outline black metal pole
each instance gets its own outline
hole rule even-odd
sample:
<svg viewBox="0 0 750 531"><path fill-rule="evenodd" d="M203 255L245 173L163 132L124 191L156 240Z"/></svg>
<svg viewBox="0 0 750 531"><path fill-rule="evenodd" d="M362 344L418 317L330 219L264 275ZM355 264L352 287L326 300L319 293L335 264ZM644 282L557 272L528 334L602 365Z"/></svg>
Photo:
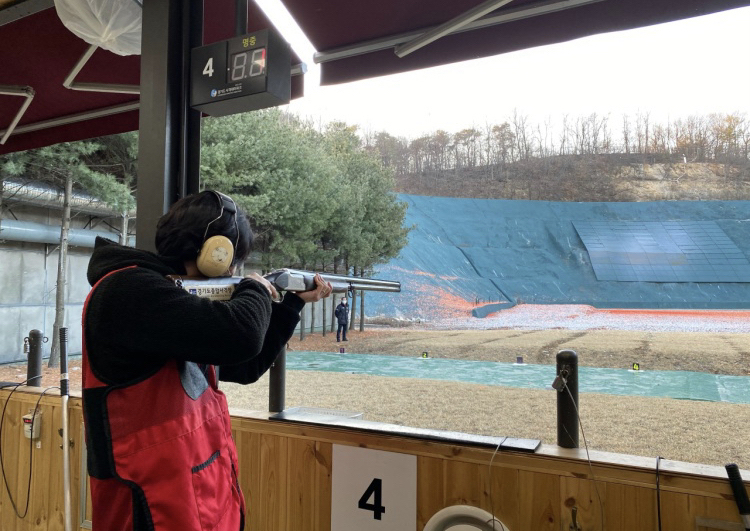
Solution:
<svg viewBox="0 0 750 531"><path fill-rule="evenodd" d="M29 333L28 339L29 343L29 351L27 363L27 381L25 385L37 387L41 387L42 346L43 338L42 332L36 329L32 329Z"/></svg>
<svg viewBox="0 0 750 531"><path fill-rule="evenodd" d="M61 395L66 396L69 394L68 357L67 349L68 343L68 331L67 327L62 327L59 329L60 349L60 374L61 372L60 383Z"/></svg>
<svg viewBox="0 0 750 531"><path fill-rule="evenodd" d="M725 465L733 495L745 528L746 530L750 530L750 500L743 482L740 471L737 465L733 463Z"/></svg>
<svg viewBox="0 0 750 531"><path fill-rule="evenodd" d="M269 411L274 413L281 412L285 409L285 377L286 355L286 349L283 347L281 351L270 369L269 380Z"/></svg>
<svg viewBox="0 0 750 531"><path fill-rule="evenodd" d="M185 0L161 0L143 3L139 127L138 188L137 200L138 220L136 227L137 246L142 249L155 251L154 239L158 220L180 196L181 149L183 138L183 79L188 73L183 71L184 53L182 38L182 21Z"/></svg>
<svg viewBox="0 0 750 531"><path fill-rule="evenodd" d="M565 448L579 448L578 411L578 360L577 353L571 350L559 351L556 357L557 369L557 375L554 386L557 391L557 435L558 445Z"/></svg>
<svg viewBox="0 0 750 531"><path fill-rule="evenodd" d="M200 0L186 1L183 7L183 48L182 101L181 105L183 114L180 153L181 158L178 196L183 197L200 192L201 129L202 121L202 113L190 108L190 64L191 50L203 44L204 1Z"/></svg>
<svg viewBox="0 0 750 531"><path fill-rule="evenodd" d="M247 34L248 6L248 0L236 0L236 27L235 32L236 36L241 36Z"/></svg>

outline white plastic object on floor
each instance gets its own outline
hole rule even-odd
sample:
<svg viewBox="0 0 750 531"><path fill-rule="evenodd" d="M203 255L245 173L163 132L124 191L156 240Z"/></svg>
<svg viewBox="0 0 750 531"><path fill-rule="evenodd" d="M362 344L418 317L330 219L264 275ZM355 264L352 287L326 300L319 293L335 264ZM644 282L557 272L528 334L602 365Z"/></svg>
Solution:
<svg viewBox="0 0 750 531"><path fill-rule="evenodd" d="M424 527L424 531L510 531L508 527L500 521L495 518L488 512L478 507L463 505L456 505L442 509L433 515Z"/></svg>

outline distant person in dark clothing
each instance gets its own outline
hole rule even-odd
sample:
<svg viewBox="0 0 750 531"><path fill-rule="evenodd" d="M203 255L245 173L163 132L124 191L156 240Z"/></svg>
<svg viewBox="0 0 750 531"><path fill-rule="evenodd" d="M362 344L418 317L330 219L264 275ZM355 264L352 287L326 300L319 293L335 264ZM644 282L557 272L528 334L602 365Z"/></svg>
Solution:
<svg viewBox="0 0 750 531"><path fill-rule="evenodd" d="M337 342L339 342L343 335L343 341L347 341L346 334L348 325L349 317L349 310L346 297L342 297L339 304L335 310L335 315L337 319L338 323L337 334Z"/></svg>

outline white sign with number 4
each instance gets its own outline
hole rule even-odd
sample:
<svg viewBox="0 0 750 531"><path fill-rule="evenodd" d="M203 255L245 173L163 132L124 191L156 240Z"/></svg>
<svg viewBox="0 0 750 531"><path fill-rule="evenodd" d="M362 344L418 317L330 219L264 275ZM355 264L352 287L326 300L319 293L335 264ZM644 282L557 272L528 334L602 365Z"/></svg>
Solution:
<svg viewBox="0 0 750 531"><path fill-rule="evenodd" d="M416 527L417 456L334 444L333 449L332 478L332 506L331 531L414 531Z"/></svg>

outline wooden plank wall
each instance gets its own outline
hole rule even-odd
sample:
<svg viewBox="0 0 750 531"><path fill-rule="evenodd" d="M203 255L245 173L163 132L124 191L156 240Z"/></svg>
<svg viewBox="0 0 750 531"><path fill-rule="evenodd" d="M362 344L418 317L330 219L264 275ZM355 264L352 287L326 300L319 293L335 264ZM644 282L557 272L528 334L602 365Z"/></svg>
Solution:
<svg viewBox="0 0 750 531"><path fill-rule="evenodd" d="M2 457L2 466L7 484L0 480L0 531L34 531L63 530L63 479L62 438L59 432L61 425L61 399L57 390L41 397L43 390L39 388L23 388L8 398L10 391L0 390L0 400L4 413L0 427L0 453ZM81 439L82 412L79 401L72 399L69 411L70 438L72 442L71 461L71 489L74 526L78 521L78 494L80 486L80 451L83 443ZM23 434L22 416L34 409L38 400L42 414L41 431L38 443L25 438ZM29 464L33 473L29 484ZM16 508L12 506L11 495Z"/></svg>
<svg viewBox="0 0 750 531"><path fill-rule="evenodd" d="M658 531L655 459L592 452L593 465L589 465L582 452L544 445L538 454L499 452L493 457L493 450L328 427L275 422L247 412L235 412L232 425L240 457L240 480L249 508L247 529L274 531L329 531L331 516L333 444L343 444L417 456L417 531L421 531L432 515L442 508L456 504L474 505L493 513L513 531L569 531L572 507L576 507L583 531ZM39 408L43 411L41 448L31 447L22 434L21 416L34 407L40 391L15 392L8 402L8 391L0 390L0 400L5 410L0 437L3 466L8 485L0 484L0 531L63 531L62 461L59 396L42 396ZM730 488L720 468L664 461L660 463L661 531L709 531L742 529ZM80 469L82 451L80 399L71 398L70 424L71 452L71 488L74 529L78 529ZM29 458L33 467L28 515L18 518L9 500L8 489L21 513L26 505Z"/></svg>
<svg viewBox="0 0 750 531"><path fill-rule="evenodd" d="M502 452L493 456L493 450L351 431L346 429L274 422L245 415L233 416L234 435L239 448L242 485L250 508L249 529L270 529L284 531L327 531L330 527L332 452L334 443L355 446L417 455L417 530L421 530L433 514L449 505L473 505L494 513L512 531L570 530L572 508L577 507L578 522L584 531L659 531L657 508L655 460L597 453L591 454L596 461L592 466L579 456L583 453L546 446L537 454ZM735 528L741 522L727 482L719 469L662 461L660 469L661 531L710 531Z"/></svg>

